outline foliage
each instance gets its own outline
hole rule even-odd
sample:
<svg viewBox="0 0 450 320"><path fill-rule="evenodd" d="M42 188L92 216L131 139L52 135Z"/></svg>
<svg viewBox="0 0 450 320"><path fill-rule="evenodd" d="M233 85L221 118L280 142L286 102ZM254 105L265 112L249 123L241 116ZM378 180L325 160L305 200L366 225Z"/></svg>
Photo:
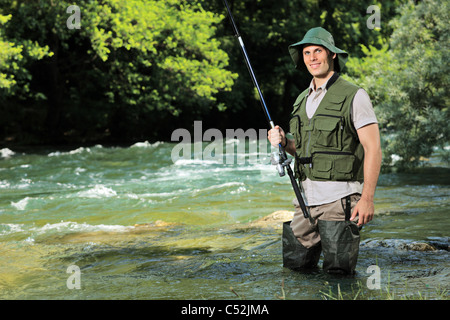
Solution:
<svg viewBox="0 0 450 320"><path fill-rule="evenodd" d="M407 281L405 281L405 287L399 290L392 287L389 279L387 285L377 290L371 290L367 288L367 284L357 280L356 284L352 284L350 290L346 292L342 291L338 282L336 292L334 292L333 287L329 285L328 288L328 292L323 291L319 291L323 300L448 300L448 290L439 286L436 288L428 288L428 284L426 290L416 291L413 289L408 287Z"/></svg>
<svg viewBox="0 0 450 320"><path fill-rule="evenodd" d="M199 106L204 107L211 106L210 101L216 101L215 94L221 90L229 91L236 76L224 69L228 63L228 58L225 52L218 49L219 41L213 38L215 30L214 23L219 23L223 17L219 17L202 9L201 5L184 1L135 1L109 0L107 5L99 6L92 2L86 9L88 23L81 33L91 40L93 52L104 62L108 62L109 70L102 75L110 79L107 93L111 103L116 102L116 97L123 103L129 105L144 104L149 110L162 111L167 109L176 116L183 111L182 107L191 107L193 112Z"/></svg>
<svg viewBox="0 0 450 320"><path fill-rule="evenodd" d="M448 21L449 3L432 0L427 0L415 5L411 2L399 8L400 16L392 20L391 25L394 30L389 40L381 48L363 47L366 57L360 60L354 59L349 62L349 68L353 77L368 90L378 113L382 134L385 139L383 148L385 165L391 165L393 161L397 161L396 165L402 169L417 166L424 157L429 157L437 146L443 149L450 141L448 88L450 68L448 61L449 41L449 30Z"/></svg>
<svg viewBox="0 0 450 320"><path fill-rule="evenodd" d="M172 131L178 127L191 128L194 120L204 120L204 127L227 128L246 128L268 127L266 122L222 1L196 0L93 0L77 2L81 12L81 29L71 29L67 27L69 1L0 1L0 141L22 143L131 142L137 140L168 140ZM288 45L300 40L310 27L323 26L333 34L337 46L349 52L351 58L344 70L345 76L366 89L372 98L382 131L385 166L394 163L403 168L415 166L439 147L439 152L448 157L449 132L448 119L448 1L424 0L416 4L407 0L364 1L337 0L332 2L321 0L229 0L230 5L272 117L278 125L286 127L294 98L310 83L311 77L295 70L287 49ZM365 24L370 15L366 10L370 5L377 5L381 11L381 28L369 29Z"/></svg>
<svg viewBox="0 0 450 320"><path fill-rule="evenodd" d="M11 19L4 29L2 44L11 43L10 49L1 51L5 56L2 65L8 65L1 77L9 92L1 92L1 99L9 98L10 108L17 108L17 90L22 87L15 79L26 78L34 96L30 94L28 103L42 119L33 125L38 131L47 133L50 139L88 139L103 134L112 134L117 139L145 134L152 136L151 127L157 133L162 125L172 122L171 117L184 113L191 116L200 114L218 105L216 98L217 93L230 91L236 75L226 69L228 62L228 55L219 48L219 41L214 38L215 27L224 17L204 10L198 2L179 0L155 1L133 0L106 0L102 1L87 1L79 3L81 15L81 29L68 29L66 22L70 15L65 10L72 4L67 1L1 2L1 12ZM17 65L8 63L12 58L24 63ZM29 58L19 56L25 47ZM47 99L36 104L36 96ZM33 64L30 59L40 60Z"/></svg>
<svg viewBox="0 0 450 320"><path fill-rule="evenodd" d="M0 15L0 88L2 91L2 95L0 97L5 97L16 94L25 97L30 93L29 81L32 77L30 73L24 66L30 61L39 60L45 57L49 57L53 54L49 50L48 46L41 47L38 43L27 39L15 42L9 41L4 34L4 26L13 17L10 15Z"/></svg>

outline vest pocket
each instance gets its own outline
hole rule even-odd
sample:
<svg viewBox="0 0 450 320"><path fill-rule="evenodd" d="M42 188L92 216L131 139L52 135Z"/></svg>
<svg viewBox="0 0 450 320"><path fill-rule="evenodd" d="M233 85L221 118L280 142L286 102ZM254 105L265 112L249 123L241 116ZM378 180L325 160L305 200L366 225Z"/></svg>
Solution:
<svg viewBox="0 0 450 320"><path fill-rule="evenodd" d="M301 124L300 117L297 115L295 115L291 117L289 124L289 132L293 135L295 143L296 148L299 148L301 145L301 135L300 130Z"/></svg>
<svg viewBox="0 0 450 320"><path fill-rule="evenodd" d="M333 164L333 163L332 159L331 159L325 155L321 154L314 154L313 157L311 169L311 173L314 178L319 179L329 180L331 179L331 175Z"/></svg>
<svg viewBox="0 0 450 320"><path fill-rule="evenodd" d="M340 111L341 110L346 99L346 96L332 95L334 96L329 96L328 104L326 105L325 109L336 111Z"/></svg>
<svg viewBox="0 0 450 320"><path fill-rule="evenodd" d="M344 181L350 181L353 177L353 168L355 157L353 154L346 153L328 152L318 152L313 154L312 160L311 171L311 175L316 179L321 180Z"/></svg>
<svg viewBox="0 0 450 320"><path fill-rule="evenodd" d="M353 155L338 155L334 160L334 168L335 170L334 175L334 179L337 180L343 180L347 181L352 179L353 175L353 166L355 158L355 156Z"/></svg>
<svg viewBox="0 0 450 320"><path fill-rule="evenodd" d="M339 116L321 116L317 115L319 116L315 119L314 126L316 138L315 143L316 146L323 147L332 148L336 150L341 150L342 140L342 118Z"/></svg>

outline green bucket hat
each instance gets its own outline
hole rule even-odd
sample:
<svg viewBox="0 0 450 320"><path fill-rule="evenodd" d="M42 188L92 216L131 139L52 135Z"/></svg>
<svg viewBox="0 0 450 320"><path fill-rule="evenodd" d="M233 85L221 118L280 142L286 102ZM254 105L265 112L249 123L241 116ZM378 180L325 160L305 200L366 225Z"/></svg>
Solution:
<svg viewBox="0 0 450 320"><path fill-rule="evenodd" d="M303 64L302 52L303 46L306 44L320 45L323 46L332 52L337 54L337 56L334 60L335 69L338 73L342 71L348 59L348 53L336 47L334 43L334 39L332 35L325 29L320 27L316 27L309 30L301 41L293 44L288 47L290 55L294 62L296 69L303 71L308 71L304 63Z"/></svg>

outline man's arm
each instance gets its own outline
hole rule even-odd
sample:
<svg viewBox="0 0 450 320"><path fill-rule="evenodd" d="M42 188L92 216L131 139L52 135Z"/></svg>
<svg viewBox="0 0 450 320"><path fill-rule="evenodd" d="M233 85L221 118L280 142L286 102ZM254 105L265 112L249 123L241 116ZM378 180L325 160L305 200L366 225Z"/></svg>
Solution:
<svg viewBox="0 0 450 320"><path fill-rule="evenodd" d="M380 137L378 125L377 123L372 123L357 130L359 139L364 149L364 185L360 201L357 204L354 209L350 220L353 220L357 215L359 216L358 225L362 225L367 223L372 220L374 213L374 196L380 170L382 154L381 149Z"/></svg>

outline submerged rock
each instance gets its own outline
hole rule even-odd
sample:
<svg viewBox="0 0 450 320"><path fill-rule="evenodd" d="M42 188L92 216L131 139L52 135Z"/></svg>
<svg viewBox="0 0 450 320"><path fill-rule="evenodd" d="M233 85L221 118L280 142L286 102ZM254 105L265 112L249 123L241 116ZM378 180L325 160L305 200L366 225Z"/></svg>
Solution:
<svg viewBox="0 0 450 320"><path fill-rule="evenodd" d="M362 242L360 246L365 247L374 248L378 247L391 248L399 250L410 251L436 251L440 249L435 247L431 242L429 243L425 242L408 240L400 239L387 239L383 240L375 239L369 239Z"/></svg>
<svg viewBox="0 0 450 320"><path fill-rule="evenodd" d="M441 240L439 239L437 240L433 240L429 242L429 243L437 249L440 250L450 251L450 244L449 239L445 240Z"/></svg>
<svg viewBox="0 0 450 320"><path fill-rule="evenodd" d="M137 230L149 230L164 229L164 230L178 225L176 223L168 222L162 220L158 220L152 223L135 224L134 227Z"/></svg>
<svg viewBox="0 0 450 320"><path fill-rule="evenodd" d="M248 224L250 225L247 226L252 227L266 228L270 227L278 229L278 228L281 229L282 227L283 222L289 221L293 219L294 212L285 210L279 210L281 211L276 211L271 214L268 215L258 219Z"/></svg>
<svg viewBox="0 0 450 320"><path fill-rule="evenodd" d="M421 251L433 251L437 250L436 248L431 245L427 243L421 242L412 242L414 243L405 244L405 248L406 250Z"/></svg>

